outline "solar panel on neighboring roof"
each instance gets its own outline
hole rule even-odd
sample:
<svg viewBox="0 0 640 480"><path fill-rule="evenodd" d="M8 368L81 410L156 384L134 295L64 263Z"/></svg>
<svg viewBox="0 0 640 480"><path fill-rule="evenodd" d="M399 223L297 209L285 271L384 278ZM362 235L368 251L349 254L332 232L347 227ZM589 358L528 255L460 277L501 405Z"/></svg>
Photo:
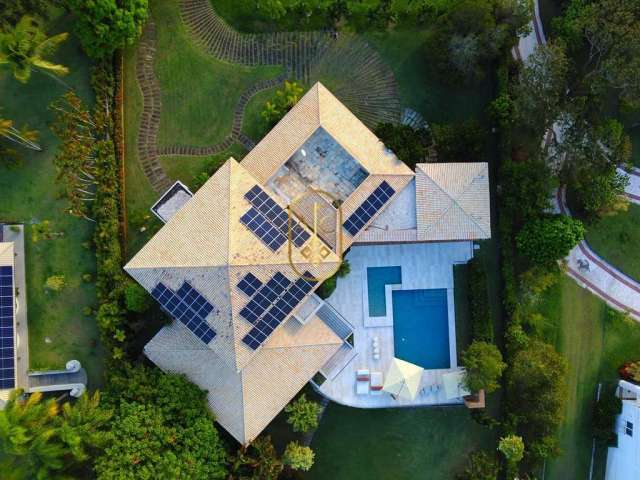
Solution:
<svg viewBox="0 0 640 480"><path fill-rule="evenodd" d="M343 227L353 236L359 232L393 195L396 191L384 180L367 198L344 223Z"/></svg>
<svg viewBox="0 0 640 480"><path fill-rule="evenodd" d="M181 287L175 293L162 283L158 283L151 293L153 298L158 301L164 310L174 318L181 322L207 345L216 336L216 332L206 323L205 318L213 311L214 307L193 287L189 283L185 281Z"/></svg>
<svg viewBox="0 0 640 480"><path fill-rule="evenodd" d="M15 363L13 309L14 305L13 292L13 267L9 266L2 266L0 269L0 389L11 389L15 388Z"/></svg>
<svg viewBox="0 0 640 480"><path fill-rule="evenodd" d="M284 209L277 204L263 189L256 185L245 194L245 198L276 228L287 238L289 234L289 216ZM291 238L294 245L299 248L310 238L310 234L302 228L298 222L292 218L291 221Z"/></svg>
<svg viewBox="0 0 640 480"><path fill-rule="evenodd" d="M237 286L240 290L246 294L246 295L251 296L263 285L261 281L251 273L247 273L240 281Z"/></svg>
<svg viewBox="0 0 640 480"><path fill-rule="evenodd" d="M253 321L254 327L243 337L242 341L253 350L257 349L292 311L311 290L316 282L303 278L299 278L294 282L289 282L288 288L285 289L276 301L271 304L262 317L258 318L259 316ZM312 275L308 271L304 273L303 277L309 277ZM279 276L285 277L279 271L274 277Z"/></svg>

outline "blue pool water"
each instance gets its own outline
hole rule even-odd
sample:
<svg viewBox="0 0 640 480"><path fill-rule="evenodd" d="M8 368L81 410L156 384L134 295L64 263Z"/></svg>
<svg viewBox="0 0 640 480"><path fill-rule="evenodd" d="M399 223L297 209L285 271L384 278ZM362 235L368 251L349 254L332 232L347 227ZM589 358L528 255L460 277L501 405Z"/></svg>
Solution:
<svg viewBox="0 0 640 480"><path fill-rule="evenodd" d="M393 310L394 348L396 357L428 369L450 368L447 289L427 289L425 290L397 290L392 292Z"/></svg>
<svg viewBox="0 0 640 480"><path fill-rule="evenodd" d="M377 317L386 316L385 284L401 284L401 266L391 266L389 267L367 267L367 274L368 295L369 311L369 317Z"/></svg>

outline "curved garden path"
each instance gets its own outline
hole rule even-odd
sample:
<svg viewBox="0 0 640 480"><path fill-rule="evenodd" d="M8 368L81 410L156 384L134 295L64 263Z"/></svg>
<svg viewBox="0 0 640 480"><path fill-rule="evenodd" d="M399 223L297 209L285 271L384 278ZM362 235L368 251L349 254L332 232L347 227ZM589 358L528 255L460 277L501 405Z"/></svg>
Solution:
<svg viewBox="0 0 640 480"><path fill-rule="evenodd" d="M640 169L636 167L631 167L630 169L626 169L618 168L618 172L624 175L629 179L629 183L625 189L625 194L628 200L633 203L640 205Z"/></svg>
<svg viewBox="0 0 640 480"><path fill-rule="evenodd" d="M401 107L394 74L373 48L359 36L325 31L305 32L287 32L264 34L247 34L238 32L218 16L208 0L180 0L180 8L182 19L195 42L216 59L248 66L267 65L282 65L286 72L274 79L258 82L244 91L234 109L231 131L221 142L206 146L183 145L179 144L162 147L157 147L157 134L160 122L161 104L160 86L153 70L155 47L155 25L152 19L146 24L139 46L136 73L143 97L143 113L141 117L137 144L140 165L156 192L163 192L171 183L157 157L164 155L204 156L223 152L237 142L250 151L256 143L241 131L246 107L251 98L258 92L275 87L288 78L308 83L318 77L331 79L330 89L370 128L382 122L398 123L401 118Z"/></svg>
<svg viewBox="0 0 640 480"><path fill-rule="evenodd" d="M158 159L157 142L157 134L160 122L161 102L160 86L154 72L154 64L156 29L154 21L150 18L145 27L139 43L136 62L136 77L142 93L143 103L143 108L140 120L137 142L138 159L144 173L155 191L162 192L168 188L172 183L171 179L167 176Z"/></svg>
<svg viewBox="0 0 640 480"><path fill-rule="evenodd" d="M640 283L620 271L608 263L590 248L587 242L584 240L574 247L566 258L567 266L566 273L580 284L602 299L615 309L626 312L640 322ZM571 216L571 213L566 203L566 187L562 187L554 194L555 212ZM588 262L588 268L580 268L580 264L586 262Z"/></svg>
<svg viewBox="0 0 640 480"><path fill-rule="evenodd" d="M602 299L613 308L627 313L636 320L640 321L640 283L618 270L592 250L585 239L575 246L565 259L567 266L566 273L580 285ZM546 39L541 24L538 2L534 2L534 16L529 34L521 38L513 53L516 59L524 61L532 54L537 45L546 44ZM630 200L640 204L640 170L636 169L626 172L620 169L630 177L630 183L625 192ZM572 215L566 203L566 187L562 186L553 194L553 205L555 213ZM588 268L583 267L588 264Z"/></svg>

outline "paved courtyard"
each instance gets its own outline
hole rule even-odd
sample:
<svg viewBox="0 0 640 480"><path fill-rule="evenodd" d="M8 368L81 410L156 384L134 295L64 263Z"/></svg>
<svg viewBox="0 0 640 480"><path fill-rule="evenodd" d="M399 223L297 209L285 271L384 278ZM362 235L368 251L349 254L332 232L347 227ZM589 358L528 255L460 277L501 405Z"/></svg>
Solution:
<svg viewBox="0 0 640 480"><path fill-rule="evenodd" d="M453 265L467 263L473 257L473 242L436 243L354 246L346 257L351 267L351 274L339 280L335 291L326 301L354 327L354 349L350 352L345 352L341 363L333 365L326 381L320 387L321 392L332 400L345 405L366 408L447 404L461 404L461 399L446 400L442 387L442 374L458 370L456 345ZM385 375L394 356L394 341L393 318L378 317L374 323L368 316L367 283L366 272L368 267L398 266L402 267L402 287L386 286L387 313L392 311L391 289L398 288L405 290L422 289L447 289L450 369L424 370L420 388L430 389L432 385L440 385L440 392L419 394L414 401L393 399L388 393L357 395L355 389L356 370L368 369L372 372L380 372ZM379 338L380 352L379 359L373 359L373 337Z"/></svg>

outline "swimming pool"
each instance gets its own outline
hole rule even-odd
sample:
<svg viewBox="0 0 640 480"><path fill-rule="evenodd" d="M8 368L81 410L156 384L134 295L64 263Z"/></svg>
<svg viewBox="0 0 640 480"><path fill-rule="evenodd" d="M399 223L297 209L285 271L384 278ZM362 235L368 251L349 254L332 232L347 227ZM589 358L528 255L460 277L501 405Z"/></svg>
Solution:
<svg viewBox="0 0 640 480"><path fill-rule="evenodd" d="M435 369L450 368L447 289L426 289L424 290L396 290L392 292L393 312L394 346L396 357L423 367L427 369Z"/></svg>
<svg viewBox="0 0 640 480"><path fill-rule="evenodd" d="M367 274L368 299L369 307L369 317L382 317L386 316L385 285L392 284L401 284L401 266L390 266L388 267L367 267Z"/></svg>

